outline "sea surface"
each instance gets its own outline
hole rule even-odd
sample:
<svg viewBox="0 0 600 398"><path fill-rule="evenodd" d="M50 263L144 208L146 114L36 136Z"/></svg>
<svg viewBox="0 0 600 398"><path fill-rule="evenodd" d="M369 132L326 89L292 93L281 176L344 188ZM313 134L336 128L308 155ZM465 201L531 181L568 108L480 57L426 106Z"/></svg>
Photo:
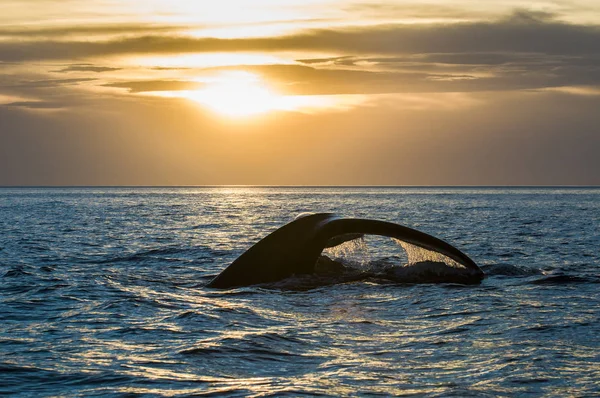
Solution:
<svg viewBox="0 0 600 398"><path fill-rule="evenodd" d="M439 397L554 396L600 396L600 188L316 188L216 187L206 188L0 188L0 394L31 396L429 396ZM379 219L399 223L439 237L468 254L488 275L480 285L385 283L370 279L295 289L293 284L218 290L204 287L211 279L260 238L305 212L335 212L342 216ZM399 248L380 238L369 242L370 248L356 254L364 267Z"/></svg>

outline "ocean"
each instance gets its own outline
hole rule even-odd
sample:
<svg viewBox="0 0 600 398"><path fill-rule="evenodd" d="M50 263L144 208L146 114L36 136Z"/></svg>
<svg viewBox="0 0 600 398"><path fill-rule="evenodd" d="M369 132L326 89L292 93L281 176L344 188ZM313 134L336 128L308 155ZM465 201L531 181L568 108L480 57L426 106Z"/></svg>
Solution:
<svg viewBox="0 0 600 398"><path fill-rule="evenodd" d="M290 187L189 187L181 188L0 188L0 394L38 396L433 396L437 397L556 396L600 396L600 188ZM211 289L205 285L256 241L305 212L334 212L341 216L376 219L402 224L444 239L471 257L487 275L478 285L392 283L370 278L311 286L254 286L225 290ZM382 237L346 255L366 267L399 248Z"/></svg>

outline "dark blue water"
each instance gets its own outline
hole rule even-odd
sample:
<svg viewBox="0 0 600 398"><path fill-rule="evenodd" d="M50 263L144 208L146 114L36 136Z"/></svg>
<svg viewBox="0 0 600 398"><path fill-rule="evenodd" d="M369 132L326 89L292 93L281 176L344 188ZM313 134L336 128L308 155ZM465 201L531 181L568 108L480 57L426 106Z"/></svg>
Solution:
<svg viewBox="0 0 600 398"><path fill-rule="evenodd" d="M600 189L314 188L16 189L0 188L0 392L34 396L111 395L183 396L187 395L278 396L318 395L533 396L597 396L600 389ZM323 212L397 222L440 237L466 252L489 274L480 286L464 286L451 284L423 285L380 283L369 280L298 290L253 287L224 291L207 289L203 285L258 239L304 212ZM375 242L372 254L386 247Z"/></svg>

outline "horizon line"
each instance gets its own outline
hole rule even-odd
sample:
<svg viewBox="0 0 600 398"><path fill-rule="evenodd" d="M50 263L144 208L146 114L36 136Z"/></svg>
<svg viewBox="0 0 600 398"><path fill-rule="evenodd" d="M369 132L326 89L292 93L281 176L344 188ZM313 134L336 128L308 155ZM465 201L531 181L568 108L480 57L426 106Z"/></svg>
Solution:
<svg viewBox="0 0 600 398"><path fill-rule="evenodd" d="M138 188L142 189L163 188L600 188L600 185L581 185L573 184L551 185L520 184L514 185L391 185L328 185L324 184L320 185L283 185L239 184L232 184L212 185L207 185L0 185L0 189L13 188L91 188Z"/></svg>

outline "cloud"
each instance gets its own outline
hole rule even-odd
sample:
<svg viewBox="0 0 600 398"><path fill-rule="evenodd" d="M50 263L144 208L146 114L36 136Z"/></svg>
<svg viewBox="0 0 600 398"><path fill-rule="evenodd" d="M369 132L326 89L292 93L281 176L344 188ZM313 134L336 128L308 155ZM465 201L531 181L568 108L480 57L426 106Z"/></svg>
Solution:
<svg viewBox="0 0 600 398"><path fill-rule="evenodd" d="M30 76L26 79L17 80L12 76L0 76L0 100L5 99L1 104L8 108L37 109L53 109L82 108L96 109L98 102L109 98L123 97L114 93L106 92L101 93L93 86L97 79L89 78L57 79L45 79L38 76Z"/></svg>
<svg viewBox="0 0 600 398"><path fill-rule="evenodd" d="M303 31L286 36L240 39L199 38L167 35L131 36L99 41L39 40L17 41L0 41L0 63L58 60L80 61L53 72L77 72L94 74L119 70L119 68L90 63L89 58L93 58L137 54L143 55L249 51L307 51L324 53L322 57L300 58L295 65L241 65L211 68L151 68L144 72L136 71L134 76L147 76L146 80L114 81L107 75L102 75L98 85L127 89L129 93L158 91L195 90L200 84L186 79L225 70L244 70L261 75L283 93L303 95L336 94L382 94L389 93L498 91L600 85L600 27L569 24L555 20L551 14L518 10L506 17L492 21L446 24L403 24ZM0 78L0 89L12 95L32 94L35 99L51 94L32 93L31 90L63 86L76 86L94 79L14 79L18 74Z"/></svg>
<svg viewBox="0 0 600 398"><path fill-rule="evenodd" d="M28 75L17 79L15 75L0 75L0 97L5 96L14 98L17 100L9 101L4 101L4 103L13 103L14 106L37 107L49 107L51 106L41 104L55 104L51 107L60 107L59 106L53 106L60 103L61 108L70 104L74 105L83 103L85 98L90 94L86 94L89 90L83 83L90 83L96 80L92 78L60 79L51 79L43 78L38 75L32 76Z"/></svg>
<svg viewBox="0 0 600 398"><path fill-rule="evenodd" d="M348 66L354 66L362 60L366 59L353 56L340 56L338 57L312 58L310 59L298 59L297 62L304 64L311 65L315 64L325 65Z"/></svg>
<svg viewBox="0 0 600 398"><path fill-rule="evenodd" d="M564 87L548 88L544 90L551 91L566 94L580 96L600 96L600 87L591 87L569 86L562 86Z"/></svg>
<svg viewBox="0 0 600 398"><path fill-rule="evenodd" d="M138 81L133 81L103 84L107 87L125 88L131 93L153 92L158 91L168 91L191 90L196 90L202 87L202 83L190 81L168 80L142 80Z"/></svg>
<svg viewBox="0 0 600 398"><path fill-rule="evenodd" d="M77 64L73 65L70 65L62 69L55 71L59 73L78 72L93 72L98 73L114 71L122 70L122 68L109 67L99 66L95 66L91 64Z"/></svg>
<svg viewBox="0 0 600 398"><path fill-rule="evenodd" d="M28 27L17 26L0 28L0 37L9 38L29 39L54 37L83 36L96 36L117 35L121 36L135 34L161 34L185 30L186 26L178 26L137 23L138 24L109 24L66 26L34 27Z"/></svg>
<svg viewBox="0 0 600 398"><path fill-rule="evenodd" d="M15 107L19 107L33 109L60 109L64 107L64 104L57 103L45 101L18 101L20 102L15 102L4 104L4 106Z"/></svg>
<svg viewBox="0 0 600 398"><path fill-rule="evenodd" d="M9 104L13 107L34 108L38 109L63 108L75 106L82 106L87 103L88 98L98 94L89 93L89 88L79 84L93 82L97 79L88 78L70 79L45 79L33 78L17 80L12 76L0 76L0 97L5 96L14 98L17 100L9 101L5 101L4 104Z"/></svg>
<svg viewBox="0 0 600 398"><path fill-rule="evenodd" d="M58 79L25 79L19 80L15 82L11 76L9 76L5 79L0 78L0 87L19 88L34 88L38 89L43 88L53 88L60 87L77 85L80 83L94 81L97 79L91 78L80 78Z"/></svg>
<svg viewBox="0 0 600 398"><path fill-rule="evenodd" d="M395 54L400 55L434 53L477 53L481 52L534 53L552 55L587 56L599 54L600 27L570 24L553 20L543 14L520 11L508 17L490 22L477 22L446 24L401 24L378 26L357 27L342 29L321 29L305 31L286 36L260 38L224 39L161 35L148 35L100 41L37 40L0 42L0 62L44 60L81 59L92 57L131 54L165 54L240 51L312 51L340 53L349 55L368 54Z"/></svg>
<svg viewBox="0 0 600 398"><path fill-rule="evenodd" d="M15 96L40 99L54 98L64 92L83 95L85 90L93 90L94 86L121 88L132 94L159 91L198 90L204 86L197 79L208 78L222 72L243 70L260 76L280 93L291 95L381 94L398 93L508 91L513 90L595 86L600 85L600 68L591 59L580 63L581 58L563 57L527 57L504 55L496 57L481 56L489 61L495 57L499 62L480 63L476 54L434 54L419 57L365 58L356 57L344 59L348 66L332 65L325 62L319 63L288 65L275 64L269 65L246 65L178 70L157 71L167 73L168 78L159 78L118 81L110 78L99 79L91 78L57 79L29 78L15 81L13 77L0 78L0 92ZM458 63L429 62L430 59L452 61ZM365 70L363 64L370 64Z"/></svg>
<svg viewBox="0 0 600 398"><path fill-rule="evenodd" d="M481 17L481 10L473 11L460 2L456 2L452 5L436 3L432 5L431 2L382 2L380 1L375 3L371 2L352 2L343 8L351 13L357 13L366 17L381 19L394 18L417 19L430 18L441 19L441 16L446 19L471 19Z"/></svg>
<svg viewBox="0 0 600 398"><path fill-rule="evenodd" d="M600 68L593 66L579 66L566 63L559 66L553 64L547 65L541 61L536 64L525 65L513 64L482 68L475 66L457 66L450 68L445 65L425 64L396 65L397 69L378 71L355 69L335 69L321 68L305 65L254 65L239 67L230 67L216 68L211 70L227 70L240 69L259 74L276 86L281 91L288 94L313 95L340 94L369 94L423 92L445 92L502 91L578 85L600 85Z"/></svg>

